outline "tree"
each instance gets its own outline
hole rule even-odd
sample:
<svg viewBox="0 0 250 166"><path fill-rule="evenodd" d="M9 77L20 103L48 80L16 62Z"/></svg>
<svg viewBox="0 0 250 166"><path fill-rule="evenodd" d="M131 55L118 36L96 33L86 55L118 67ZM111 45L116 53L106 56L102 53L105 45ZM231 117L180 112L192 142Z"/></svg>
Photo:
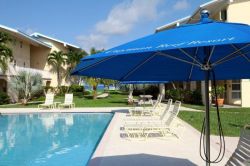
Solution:
<svg viewBox="0 0 250 166"><path fill-rule="evenodd" d="M80 51L74 51L70 50L66 55L67 59L66 57L66 63L68 67L67 68L66 74L66 78L71 82L70 74L72 71L80 61L81 59L82 58L86 56L87 55L89 54L85 51L84 50Z"/></svg>
<svg viewBox="0 0 250 166"><path fill-rule="evenodd" d="M12 61L13 60L12 51L7 45L11 40L12 39L8 36L9 35L3 32L0 32L0 68L3 72L4 74L7 71L8 67L8 61Z"/></svg>
<svg viewBox="0 0 250 166"><path fill-rule="evenodd" d="M114 84L117 82L115 80L107 79L101 79L100 83L101 82L103 85L104 83L105 89L108 88L109 85Z"/></svg>
<svg viewBox="0 0 250 166"><path fill-rule="evenodd" d="M87 83L88 84L91 86L92 86L93 90L93 99L96 99L97 97L97 88L99 84L101 79L99 78L85 77L85 80Z"/></svg>
<svg viewBox="0 0 250 166"><path fill-rule="evenodd" d="M100 50L98 50L93 47L90 49L90 55L96 54L101 52L105 50L104 49Z"/></svg>
<svg viewBox="0 0 250 166"><path fill-rule="evenodd" d="M10 86L14 91L17 95L19 99L21 99L22 104L27 104L27 103L31 98L42 90L42 78L41 74L37 73L33 73L24 71L20 71L17 75L11 78Z"/></svg>
<svg viewBox="0 0 250 166"><path fill-rule="evenodd" d="M63 69L63 67L61 66L65 65L66 60L65 53L64 53L61 51L53 51L53 52L49 54L48 59L48 64L51 65L52 65L56 72L57 76L57 84L58 82L57 86L60 87L61 83L61 73Z"/></svg>

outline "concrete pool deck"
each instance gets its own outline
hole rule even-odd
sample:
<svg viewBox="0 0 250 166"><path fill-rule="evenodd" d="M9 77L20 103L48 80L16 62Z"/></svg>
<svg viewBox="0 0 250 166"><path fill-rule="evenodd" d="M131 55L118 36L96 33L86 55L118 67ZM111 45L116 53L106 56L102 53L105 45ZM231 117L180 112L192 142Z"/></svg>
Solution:
<svg viewBox="0 0 250 166"><path fill-rule="evenodd" d="M205 165L203 160L199 157L199 139L200 135L198 131L184 121L177 119L177 120L180 125L176 128L176 132L179 138L171 137L164 139L154 138L150 138L146 140L130 140L120 137L120 128L128 108L126 107L123 108L119 107L95 108L83 108L67 109L57 110L59 109L49 110L46 109L40 110L33 108L0 108L0 113L4 114L27 113L31 113L66 112L114 112L115 114L94 153L89 163L90 166L117 166L115 165L124 166L140 166L138 165L149 166L153 165L158 166L168 165L175 166L184 165L188 166L197 165ZM224 165L235 149L239 138L237 137L226 137L226 153L222 162L218 164L211 164L214 165ZM218 152L218 143L217 136L211 136L211 148L212 156L215 156ZM194 110L185 110L189 112Z"/></svg>

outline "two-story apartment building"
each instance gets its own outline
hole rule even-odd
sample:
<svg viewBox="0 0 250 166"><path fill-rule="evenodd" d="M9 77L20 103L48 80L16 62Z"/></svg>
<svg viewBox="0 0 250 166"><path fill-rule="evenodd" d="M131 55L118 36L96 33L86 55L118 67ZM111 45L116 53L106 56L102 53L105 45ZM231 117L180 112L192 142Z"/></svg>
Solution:
<svg viewBox="0 0 250 166"><path fill-rule="evenodd" d="M8 92L8 93L12 99L16 97L11 92L8 86L8 82L10 81L10 78L17 74L19 71L23 70L36 73L40 73L42 76L44 85L56 87L57 85L57 79L56 74L51 65L49 65L47 61L49 53L56 51L62 51L66 53L70 50L81 50L79 47L57 39L40 34L36 33L29 35L23 32L6 26L0 25L0 31L8 33L12 40L9 44L9 46L12 50L13 54L13 61L9 63L8 72L4 73L0 70L0 91ZM67 85L69 84L64 76L62 76L62 81L61 85ZM62 67L66 70L67 66L66 65Z"/></svg>
<svg viewBox="0 0 250 166"><path fill-rule="evenodd" d="M250 24L250 0L214 0L207 3L200 5L198 9L196 9L192 15L183 18L167 24L157 28L155 33L167 30L183 24L189 23L197 23L200 19L200 12L205 9L210 11L210 17L215 20L219 21L232 22ZM250 79L243 79L241 80L223 80L217 81L217 84L225 87L225 104L240 105L243 107L250 107ZM192 90L201 89L204 102L204 81L192 81L190 82L185 82L181 84L181 87ZM210 88L211 90L211 85Z"/></svg>

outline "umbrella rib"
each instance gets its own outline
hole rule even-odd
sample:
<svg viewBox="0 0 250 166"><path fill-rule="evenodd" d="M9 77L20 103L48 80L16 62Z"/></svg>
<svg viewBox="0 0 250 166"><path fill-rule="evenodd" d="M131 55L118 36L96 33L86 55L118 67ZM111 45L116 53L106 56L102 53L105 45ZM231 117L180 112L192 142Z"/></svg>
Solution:
<svg viewBox="0 0 250 166"><path fill-rule="evenodd" d="M227 62L228 59L226 58L228 58L232 59L230 57L235 54L242 50L242 49L247 48L250 44L248 44L235 51L220 59L212 64L211 65L211 66L215 66L224 62L225 59Z"/></svg>
<svg viewBox="0 0 250 166"><path fill-rule="evenodd" d="M244 55L246 54L241 52L241 51L239 51L240 55L244 57L249 63L250 61L250 60L247 55ZM240 49L238 48L236 48L238 47L233 44L230 45L236 50Z"/></svg>
<svg viewBox="0 0 250 166"><path fill-rule="evenodd" d="M215 48L215 46L213 46L212 49L212 51L211 51L207 61L207 65L209 65L210 60Z"/></svg>
<svg viewBox="0 0 250 166"><path fill-rule="evenodd" d="M112 56L107 58L106 58L91 65L86 67L79 70L79 72L81 72L96 66L97 65L110 59L116 56Z"/></svg>
<svg viewBox="0 0 250 166"><path fill-rule="evenodd" d="M157 55L155 54L154 54L142 62L139 63L139 65L138 63L136 67L131 70L124 76L119 80L121 81L125 79L135 72L137 70L143 65L149 61Z"/></svg>
<svg viewBox="0 0 250 166"><path fill-rule="evenodd" d="M203 64L198 61L192 56L184 50L182 48L178 48L178 50L179 50L183 53L194 61L198 64L202 66L202 65Z"/></svg>
<svg viewBox="0 0 250 166"><path fill-rule="evenodd" d="M203 67L199 64L193 63L183 59L175 57L171 55L165 53L159 52L158 51L157 55L161 55L172 59L180 61L186 63L200 67Z"/></svg>
<svg viewBox="0 0 250 166"><path fill-rule="evenodd" d="M229 58L219 62L217 64L213 65L213 67L221 64L231 60L239 56L237 55L235 56L233 56Z"/></svg>
<svg viewBox="0 0 250 166"><path fill-rule="evenodd" d="M189 81L192 75L194 65L193 63L190 70L189 79ZM197 47L195 51L195 59L197 56L199 47ZM194 61L193 62L194 64Z"/></svg>
<svg viewBox="0 0 250 166"><path fill-rule="evenodd" d="M237 55L233 56L220 62L215 65L214 66L224 63L238 57L240 55ZM246 53L249 53L250 51L248 52ZM249 60L249 62L250 62L250 61Z"/></svg>

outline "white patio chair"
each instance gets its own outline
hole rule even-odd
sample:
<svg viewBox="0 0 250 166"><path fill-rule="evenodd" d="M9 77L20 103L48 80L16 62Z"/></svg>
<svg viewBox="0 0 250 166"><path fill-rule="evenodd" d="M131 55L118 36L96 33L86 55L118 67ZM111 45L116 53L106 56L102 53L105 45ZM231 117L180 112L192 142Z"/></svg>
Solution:
<svg viewBox="0 0 250 166"><path fill-rule="evenodd" d="M178 138L177 134L175 134L172 130L172 126L171 126L173 122L178 115L181 104L181 102L180 101L176 101L172 110L168 111L168 113L162 118L164 119L158 120L142 121L131 123L124 124L124 129L128 136L132 135L135 133L139 134L140 135L144 135L146 138L152 132L154 132L161 133L163 136L170 135L168 134L176 136Z"/></svg>
<svg viewBox="0 0 250 166"><path fill-rule="evenodd" d="M48 108L53 109L54 107L54 94L46 94L45 102L43 104L39 104L38 106L39 110L41 108Z"/></svg>
<svg viewBox="0 0 250 166"><path fill-rule="evenodd" d="M68 107L69 108L74 108L75 106L75 104L73 102L73 94L65 94L65 99L64 103L58 105L60 106L57 106L61 109L62 108Z"/></svg>

